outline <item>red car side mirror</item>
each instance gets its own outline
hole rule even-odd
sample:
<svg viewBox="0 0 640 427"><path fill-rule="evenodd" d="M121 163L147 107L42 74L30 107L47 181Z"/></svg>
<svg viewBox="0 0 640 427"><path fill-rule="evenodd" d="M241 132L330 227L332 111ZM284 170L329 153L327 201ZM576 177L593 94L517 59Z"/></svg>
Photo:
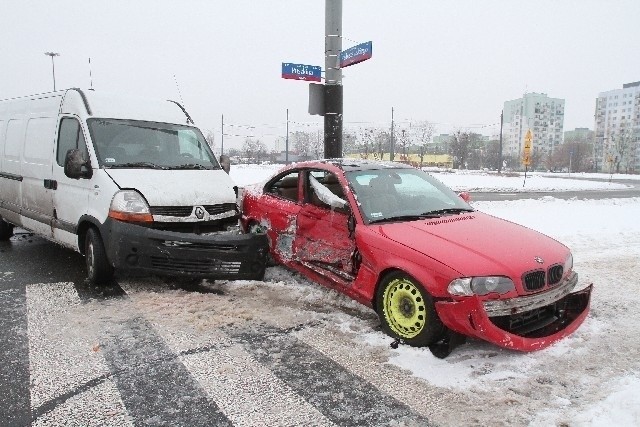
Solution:
<svg viewBox="0 0 640 427"><path fill-rule="evenodd" d="M471 197L469 193L467 192L461 192L460 194L459 192L459 197L463 199L465 202L470 203L471 199Z"/></svg>

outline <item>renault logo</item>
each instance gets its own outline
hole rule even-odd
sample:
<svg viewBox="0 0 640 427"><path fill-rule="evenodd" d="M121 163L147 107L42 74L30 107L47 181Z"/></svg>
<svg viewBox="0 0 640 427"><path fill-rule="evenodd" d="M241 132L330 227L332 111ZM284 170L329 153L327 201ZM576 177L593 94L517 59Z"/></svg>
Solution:
<svg viewBox="0 0 640 427"><path fill-rule="evenodd" d="M198 219L203 219L204 217L205 212L203 207L199 206L197 206L194 211L195 215Z"/></svg>
<svg viewBox="0 0 640 427"><path fill-rule="evenodd" d="M534 259L536 263L543 264L544 262L544 260L540 257L536 256Z"/></svg>

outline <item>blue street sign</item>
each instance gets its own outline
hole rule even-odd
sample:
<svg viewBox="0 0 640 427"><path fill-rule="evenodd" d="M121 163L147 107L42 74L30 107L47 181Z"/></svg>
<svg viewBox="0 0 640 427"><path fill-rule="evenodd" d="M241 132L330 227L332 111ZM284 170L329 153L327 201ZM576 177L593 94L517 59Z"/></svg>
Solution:
<svg viewBox="0 0 640 427"><path fill-rule="evenodd" d="M286 79L290 79L308 81L320 82L322 69L320 66L316 66L300 64L282 63L282 78Z"/></svg>
<svg viewBox="0 0 640 427"><path fill-rule="evenodd" d="M341 52L340 57L340 68L342 68L362 62L372 57L372 40L355 46L345 50Z"/></svg>

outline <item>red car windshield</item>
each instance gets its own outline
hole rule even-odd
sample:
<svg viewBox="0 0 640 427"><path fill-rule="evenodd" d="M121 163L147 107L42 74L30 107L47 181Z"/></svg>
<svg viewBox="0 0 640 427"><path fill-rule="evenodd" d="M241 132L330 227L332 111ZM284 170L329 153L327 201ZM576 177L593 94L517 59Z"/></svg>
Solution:
<svg viewBox="0 0 640 427"><path fill-rule="evenodd" d="M408 168L387 168L383 169L352 171L344 173L352 188L363 216L368 223L395 220L412 220L429 217L473 211L473 208L442 183L428 174L418 169Z"/></svg>

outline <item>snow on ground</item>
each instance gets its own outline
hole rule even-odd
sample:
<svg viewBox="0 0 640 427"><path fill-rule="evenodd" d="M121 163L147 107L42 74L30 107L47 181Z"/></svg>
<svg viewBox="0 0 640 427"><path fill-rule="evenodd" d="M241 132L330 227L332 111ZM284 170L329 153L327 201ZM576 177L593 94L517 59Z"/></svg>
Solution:
<svg viewBox="0 0 640 427"><path fill-rule="evenodd" d="M640 198L616 199L614 190L609 200L562 200L551 197L495 202L473 202L476 209L535 229L564 243L573 250L575 270L579 273L581 286L594 283L590 316L573 335L545 350L529 353L520 353L504 350L490 344L473 340L455 350L446 360L435 359L428 350L402 346L395 350L389 349L390 339L375 327L375 319L368 315L351 315L358 312L367 314L367 309L357 310L345 297L319 287L312 292L302 278L279 267L270 268L264 286L287 294L287 298L303 302L306 306L325 307L336 325L334 333L342 333L375 352L387 363L411 372L414 378L467 397L445 420L444 424L506 425L511 420L524 421L533 426L627 426L640 425L640 329L637 325L640 294L638 279L640 273ZM437 177L457 190L492 191L513 191L522 186L522 177L504 177L465 173L437 173ZM534 175L526 180L529 191L553 191L624 188L616 183L562 179ZM232 176L240 186L263 181L278 168L273 166L233 166ZM262 288L250 282L246 285L256 289ZM496 419L496 413L505 418Z"/></svg>
<svg viewBox="0 0 640 427"><path fill-rule="evenodd" d="M612 182L595 180L609 180L610 174L549 174L529 173L525 179L524 174L500 174L477 171L429 169L429 173L456 191L486 192L490 191L505 192L526 192L578 191L597 190L619 190L628 188L628 185ZM264 181L274 174L283 165L232 165L230 174L236 184L242 187ZM632 175L615 175L619 179L636 179L640 180L640 176Z"/></svg>

